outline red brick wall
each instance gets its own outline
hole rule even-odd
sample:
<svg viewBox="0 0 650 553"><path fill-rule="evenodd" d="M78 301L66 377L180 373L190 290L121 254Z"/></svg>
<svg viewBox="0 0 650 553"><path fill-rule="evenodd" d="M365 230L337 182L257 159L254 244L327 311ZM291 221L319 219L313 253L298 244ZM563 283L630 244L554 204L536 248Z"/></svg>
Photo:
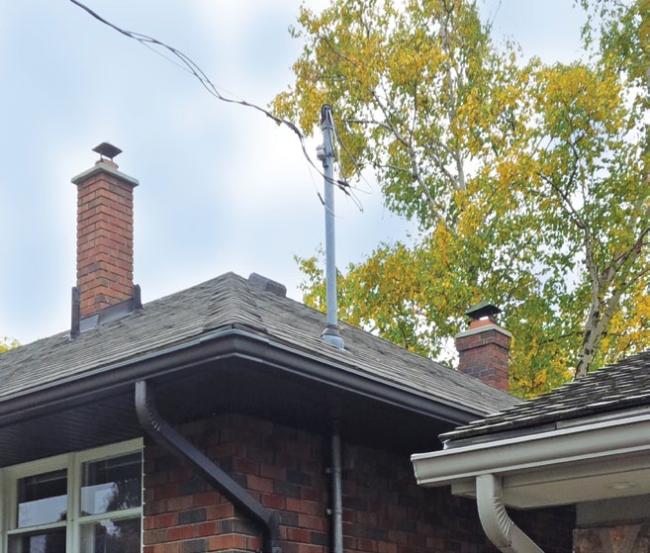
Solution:
<svg viewBox="0 0 650 553"><path fill-rule="evenodd" d="M451 496L448 489L426 489L416 486L408 457L344 443L343 490L345 551L368 553L487 553L495 551L484 538L473 501ZM282 553L324 553L329 550L329 518L326 513L329 496L329 477L325 472L328 444L324 437L246 416L225 415L184 426L183 433L270 508L281 512ZM145 481L144 534L145 553L192 553L222 551L255 551L260 547L259 532L220 495L209 488L186 467L158 447L147 444L145 448ZM522 514L513 516L548 551L555 553L570 552L574 519L572 509Z"/></svg>
<svg viewBox="0 0 650 553"><path fill-rule="evenodd" d="M80 317L91 315L104 308L126 300L133 296L133 185L123 181L107 172L99 172L78 184L77 231L77 286L80 298ZM102 161L108 165L111 161Z"/></svg>

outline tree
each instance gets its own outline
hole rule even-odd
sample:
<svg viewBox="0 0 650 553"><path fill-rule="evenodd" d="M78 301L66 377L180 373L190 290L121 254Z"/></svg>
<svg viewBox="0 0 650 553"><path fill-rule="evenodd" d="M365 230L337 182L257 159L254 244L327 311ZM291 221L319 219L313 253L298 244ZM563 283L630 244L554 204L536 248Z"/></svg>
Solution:
<svg viewBox="0 0 650 553"><path fill-rule="evenodd" d="M9 350L19 346L19 344L16 340L8 338L9 337L0 337L0 354L1 354Z"/></svg>
<svg viewBox="0 0 650 553"><path fill-rule="evenodd" d="M650 345L648 310L649 233L648 130L648 69L646 0L623 6L584 2L592 17L583 35L591 58L568 65L546 65L536 58L524 64L511 43L497 49L491 40L489 25L481 21L475 4L466 0L409 0L400 8L391 0L336 0L318 15L303 7L293 34L304 38L304 50L294 65L295 84L274 99L275 112L295 120L307 134L313 132L321 103L333 104L340 141L340 171L352 181L368 168L374 169L389 209L419 222L420 236L411 244L382 244L364 260L340 274L341 317L422 354L438 356L447 340L461 328L466 307L485 298L504 306L506 326L514 333L512 388L523 396L542 392L619 356ZM323 277L314 258L299 260L306 277L303 288L306 303L323 309Z"/></svg>

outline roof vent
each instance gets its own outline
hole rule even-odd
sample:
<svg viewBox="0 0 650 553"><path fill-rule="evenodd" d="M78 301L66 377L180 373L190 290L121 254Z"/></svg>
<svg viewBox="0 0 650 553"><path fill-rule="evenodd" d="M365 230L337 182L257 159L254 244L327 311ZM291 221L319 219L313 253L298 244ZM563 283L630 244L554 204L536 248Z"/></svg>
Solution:
<svg viewBox="0 0 650 553"><path fill-rule="evenodd" d="M249 282L255 287L274 294L280 297L286 297L287 287L282 284L257 273L253 272L248 277Z"/></svg>

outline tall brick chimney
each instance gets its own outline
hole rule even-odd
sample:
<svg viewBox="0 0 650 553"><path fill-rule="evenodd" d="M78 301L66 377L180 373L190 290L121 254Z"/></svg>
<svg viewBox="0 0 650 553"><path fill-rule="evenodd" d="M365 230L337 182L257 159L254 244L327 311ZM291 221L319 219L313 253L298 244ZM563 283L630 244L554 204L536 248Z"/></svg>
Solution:
<svg viewBox="0 0 650 553"><path fill-rule="evenodd" d="M138 185L138 180L118 171L118 166L112 159L122 151L109 143L103 143L92 150L101 155L95 165L72 179L78 190L77 215L77 286L73 289L72 322L72 335L96 326L103 320L107 320L140 306L139 287L133 284L133 188Z"/></svg>
<svg viewBox="0 0 650 553"><path fill-rule="evenodd" d="M481 303L469 309L466 313L470 318L469 328L457 335L455 339L456 348L459 354L459 370L480 380L489 385L507 392L509 387L508 382L509 349L512 335L498 324L495 317L501 311L496 306L486 302Z"/></svg>

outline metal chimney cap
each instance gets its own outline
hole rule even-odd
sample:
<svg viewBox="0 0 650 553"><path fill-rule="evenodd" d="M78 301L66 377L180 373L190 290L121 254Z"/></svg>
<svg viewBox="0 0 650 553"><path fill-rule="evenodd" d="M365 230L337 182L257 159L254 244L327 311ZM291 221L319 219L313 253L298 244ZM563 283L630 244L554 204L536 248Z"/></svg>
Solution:
<svg viewBox="0 0 650 553"><path fill-rule="evenodd" d="M470 317L471 319L476 320L486 316L491 318L502 312L497 306L487 301L483 301L473 306L466 311L466 315Z"/></svg>
<svg viewBox="0 0 650 553"><path fill-rule="evenodd" d="M100 155L100 156L108 158L111 160L122 152L122 150L115 146L107 142L103 142L96 147L92 150Z"/></svg>

